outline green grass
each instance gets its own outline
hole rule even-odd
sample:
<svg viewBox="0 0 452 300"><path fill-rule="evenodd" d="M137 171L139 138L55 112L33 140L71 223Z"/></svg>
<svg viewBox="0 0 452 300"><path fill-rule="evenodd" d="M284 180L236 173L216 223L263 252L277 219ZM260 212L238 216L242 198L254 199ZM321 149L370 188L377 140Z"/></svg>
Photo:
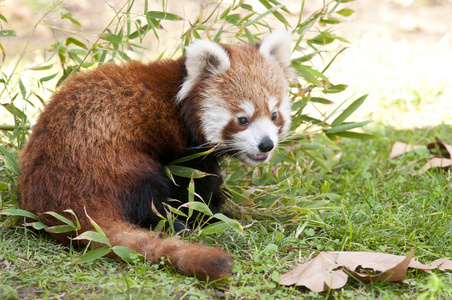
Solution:
<svg viewBox="0 0 452 300"><path fill-rule="evenodd" d="M295 126L306 120L305 114L309 109L318 114L321 125L312 136L302 135L287 143L284 149L309 142L305 147L296 149L277 164L253 168L228 159L223 166L229 171L226 180L233 197L228 207L245 229L242 235L226 226L226 233L203 233L198 230L184 240L225 248L234 258L235 263L232 276L224 282L205 282L182 275L172 268L137 261L130 263L103 258L83 264L70 263L90 249L75 249L55 243L44 231L36 232L19 225L9 226L6 216L0 215L0 245L0 300L8 292L27 299L296 299L304 298L321 299L446 299L452 296L451 273L435 271L431 274L417 270L410 270L405 281L398 283L364 283L351 278L343 289L317 294L303 288L278 286L279 275L304 262L318 251L369 251L385 253L405 254L414 247L416 258L425 264L440 257L451 256L451 173L447 170L432 170L419 176L416 172L431 157L427 151L416 151L395 159L387 158L394 141L426 145L437 136L451 145L450 126L442 125L431 128L401 131L381 124L393 124L401 119L405 105L415 109L447 98L448 88L435 78L420 86L414 102L405 92L417 89L381 74L390 74L393 69L382 66L378 76L372 70L381 65L380 59L364 59L351 52L358 64L343 60L342 68L352 73L352 78L346 78L343 71L333 83L348 83L348 79L358 80L354 87L362 88L351 100L372 90L370 97L353 116L357 121L367 120L370 114L376 119L376 125L365 130L382 138L373 140L354 140L342 138L340 145L327 140L324 134L332 127L322 121L338 106L329 106L327 111L310 97L334 98L336 104L345 99L342 92L333 94L324 86L318 86L325 79L317 73L330 63L327 55L302 62L306 68L299 67L305 77L292 90ZM34 50L23 47L25 55L12 60L8 56L1 70L2 102L13 104L0 111L1 127L4 123L15 129L12 133L2 134L0 141L11 163L16 163L16 153L24 142L29 122L33 120L60 80L74 70L87 69L110 60L127 60L128 55L148 55L146 47L134 30L140 25L148 43L159 36L152 25L145 30L139 22L143 12L129 14L125 5L105 29L111 41L75 32L54 43L59 55L49 55L32 62L27 58L42 55L42 49ZM266 9L257 14L249 5L238 5L233 9L212 5L204 13L204 20L189 15L190 28L185 28L182 35L160 40L177 44L177 50L169 47L164 56L176 55L182 45L199 36L244 42L249 41L268 31L266 22L282 16L270 13L260 22L247 26L249 21L265 13ZM327 49L331 41L330 27L318 26L318 20L330 18L329 9L314 16L314 23L304 14L292 28L305 36L294 35L300 46L293 57L302 57L313 52L307 41L321 50ZM0 160L0 209L17 206L16 193L17 175ZM364 75L393 81L397 88L369 80ZM373 39L366 43L375 53L366 48L366 53L375 55L380 48ZM335 60L328 70L339 70L341 62ZM329 38L326 46L319 38L319 30ZM444 120L445 108L440 115L434 115L435 121ZM360 66L366 71L356 75L356 65ZM147 23L156 25L157 20L149 19ZM348 124L337 121L336 128ZM5 41L6 54L11 54ZM182 30L167 30L173 34ZM445 92L435 95L435 89ZM407 82L418 82L407 77ZM153 52L149 57L160 56ZM135 2L129 1L131 9Z"/></svg>
<svg viewBox="0 0 452 300"><path fill-rule="evenodd" d="M430 142L436 135L448 142L447 135L451 128L445 125L434 128L400 131L381 126L373 129L383 138L369 141L343 140L341 160L333 167L333 173L301 172L293 165L286 167L285 174L300 174L305 184L292 183L292 190L280 195L282 199L299 199L300 191L309 196L304 203L318 203L321 199L329 201L325 208L297 214L289 205L264 206L254 192L247 200L235 196L231 209L250 219L241 221L246 228L243 236L235 233L195 234L185 239L192 241L200 241L208 245L218 245L229 251L235 259L233 274L226 283L206 283L191 277L182 276L173 269L139 262L132 264L102 258L94 262L77 265L69 263L83 252L54 243L45 233L37 233L22 227L1 228L0 253L0 284L13 287L23 297L29 292L31 298L54 298L175 299L297 299L301 297L341 299L355 298L362 299L412 299L431 292L437 299L452 297L451 273L434 271L432 275L418 270L410 270L405 281L398 283L363 283L351 278L344 289L316 294L302 288L280 286L275 282L280 274L305 261L312 251L307 248L323 251L371 251L384 253L405 254L414 246L415 258L425 263L441 257L452 256L451 244L452 234L451 217L452 213L450 186L452 173L442 170L432 170L422 175L415 175L416 171L425 163L430 154L422 150L396 159L387 158L393 142L397 140L419 144ZM251 186L262 191L258 195L273 194L274 187L255 186L245 177L228 182L234 192L245 191ZM232 173L243 166L231 161L229 167ZM330 199L324 195L329 185L328 194L339 195ZM269 183L276 178L268 178Z"/></svg>

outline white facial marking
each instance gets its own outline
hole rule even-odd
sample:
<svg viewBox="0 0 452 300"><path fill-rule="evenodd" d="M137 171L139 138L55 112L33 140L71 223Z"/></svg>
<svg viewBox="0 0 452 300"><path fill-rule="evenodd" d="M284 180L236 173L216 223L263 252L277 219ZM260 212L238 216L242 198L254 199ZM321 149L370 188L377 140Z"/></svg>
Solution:
<svg viewBox="0 0 452 300"><path fill-rule="evenodd" d="M292 108L290 100L286 96L281 103L279 108L279 112L284 119L285 122L284 123L282 130L282 134L284 135L289 131L291 123L291 112Z"/></svg>
<svg viewBox="0 0 452 300"><path fill-rule="evenodd" d="M269 152L267 157L261 161L257 161L251 158L249 155L260 155L264 154L259 150L259 145L263 140L266 137L270 138L275 146L278 144L278 128L268 117L264 117L256 120L251 123L246 130L241 131L235 134L233 138L234 144L236 148L240 149L240 153L238 154L238 158L248 163L253 165L257 165L267 161L270 157L271 151Z"/></svg>
<svg viewBox="0 0 452 300"><path fill-rule="evenodd" d="M270 112L274 112L276 108L276 106L278 103L278 99L275 97L270 97L270 99L268 103L269 108Z"/></svg>
<svg viewBox="0 0 452 300"><path fill-rule="evenodd" d="M221 144L223 141L223 135L222 137L223 130L232 118L234 117L229 110L222 106L217 103L222 103L215 99L209 99L212 101L203 101L202 106L203 115L201 119L203 131L207 141L212 144Z"/></svg>
<svg viewBox="0 0 452 300"><path fill-rule="evenodd" d="M245 115L245 116L252 117L254 115L255 109L255 108L252 102L250 101L245 101L241 103L239 107L244 111Z"/></svg>

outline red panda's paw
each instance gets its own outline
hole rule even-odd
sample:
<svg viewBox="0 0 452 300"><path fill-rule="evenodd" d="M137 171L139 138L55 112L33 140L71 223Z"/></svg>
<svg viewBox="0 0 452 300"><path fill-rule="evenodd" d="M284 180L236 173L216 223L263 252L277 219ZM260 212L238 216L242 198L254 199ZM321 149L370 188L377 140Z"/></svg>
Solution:
<svg viewBox="0 0 452 300"><path fill-rule="evenodd" d="M223 250L216 248L207 247L202 245L192 244L189 250L185 252L185 256L178 261L178 268L184 272L185 274L192 275L202 280L208 279L211 281L219 279L231 274L232 272L233 261L231 256Z"/></svg>

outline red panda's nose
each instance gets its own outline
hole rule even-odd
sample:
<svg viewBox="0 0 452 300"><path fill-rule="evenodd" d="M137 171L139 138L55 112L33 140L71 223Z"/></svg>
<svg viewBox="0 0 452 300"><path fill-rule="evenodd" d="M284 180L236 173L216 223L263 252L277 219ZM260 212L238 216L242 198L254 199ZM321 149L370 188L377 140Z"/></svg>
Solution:
<svg viewBox="0 0 452 300"><path fill-rule="evenodd" d="M267 152L271 151L274 147L274 144L272 140L267 136L263 138L258 146L258 149L262 152Z"/></svg>

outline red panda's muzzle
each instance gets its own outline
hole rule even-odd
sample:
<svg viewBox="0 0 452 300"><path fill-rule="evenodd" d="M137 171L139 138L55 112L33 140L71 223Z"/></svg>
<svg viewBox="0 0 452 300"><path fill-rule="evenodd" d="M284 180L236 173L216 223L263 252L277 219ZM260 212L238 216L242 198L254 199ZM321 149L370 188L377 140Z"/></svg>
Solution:
<svg viewBox="0 0 452 300"><path fill-rule="evenodd" d="M258 162L262 162L266 160L268 158L269 154L267 153L263 153L259 154L248 154L247 156L254 161Z"/></svg>

